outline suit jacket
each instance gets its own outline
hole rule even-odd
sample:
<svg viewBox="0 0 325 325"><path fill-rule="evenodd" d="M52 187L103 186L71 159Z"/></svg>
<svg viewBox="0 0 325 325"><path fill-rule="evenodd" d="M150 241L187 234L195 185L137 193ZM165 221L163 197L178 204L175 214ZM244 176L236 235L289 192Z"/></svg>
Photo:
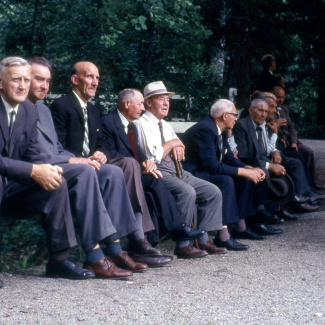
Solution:
<svg viewBox="0 0 325 325"><path fill-rule="evenodd" d="M56 100L55 100L50 107L51 112L58 138L63 148L71 152L78 157L82 156L83 143L84 139L84 114L77 97L72 92ZM89 147L90 151L89 155L92 155L96 150L103 152L109 160L109 151L106 143L101 131L100 120L100 113L97 107L89 102L87 104L89 137Z"/></svg>
<svg viewBox="0 0 325 325"><path fill-rule="evenodd" d="M64 150L58 139L55 129L50 110L41 102L39 101L35 104L38 112L39 120L37 124L38 134L38 139L40 146L41 155L47 163L53 164L57 164L68 163L69 159L75 155L66 150Z"/></svg>
<svg viewBox="0 0 325 325"><path fill-rule="evenodd" d="M110 159L113 159L123 157L130 157L135 158L134 154L129 141L127 135L124 130L124 126L118 114L117 110L116 110L101 118L101 124L103 135L105 136L110 153ZM143 153L138 144L138 134L137 129L133 123L130 125L132 128L134 133L137 150L138 158L140 164L147 159L146 155Z"/></svg>
<svg viewBox="0 0 325 325"><path fill-rule="evenodd" d="M265 69L264 68L259 77L256 88L257 89L261 91L271 91L271 90L274 86L278 85L278 83L274 75L269 70Z"/></svg>
<svg viewBox="0 0 325 325"><path fill-rule="evenodd" d="M26 101L20 104L12 132L11 138L9 141L9 131L7 114L2 100L0 99L0 175L17 181L30 180L32 168L31 162L44 163L44 159L40 156L39 145L37 138L37 125L38 116L35 107L30 103Z"/></svg>
<svg viewBox="0 0 325 325"><path fill-rule="evenodd" d="M280 114L280 118L284 118L288 121L286 126L281 126L278 130L278 137L277 146L280 150L284 150L284 147L281 141L281 139L285 140L287 147L289 147L293 143L297 143L298 140L297 135L294 124L291 119L289 115L289 108L286 106L281 106ZM279 118L278 114L275 114L275 120L279 119Z"/></svg>
<svg viewBox="0 0 325 325"><path fill-rule="evenodd" d="M238 155L239 159L248 164L255 166L259 165L259 166L264 168L266 166L266 162L271 162L266 156L262 154L262 149L258 143L255 128L249 115L245 118L241 119L237 121L233 129L233 134L235 138L235 142L237 143Z"/></svg>
<svg viewBox="0 0 325 325"><path fill-rule="evenodd" d="M221 153L219 147L219 139L218 130L214 121L210 116L208 116L189 128L185 133L184 138L184 142L186 149L186 159L183 165L185 169L194 174L198 171L206 171L211 174L215 174L235 176L238 175L238 168L246 165L234 157L230 149L228 142L228 132L223 132L222 135L223 144L222 149L222 164L220 161Z"/></svg>

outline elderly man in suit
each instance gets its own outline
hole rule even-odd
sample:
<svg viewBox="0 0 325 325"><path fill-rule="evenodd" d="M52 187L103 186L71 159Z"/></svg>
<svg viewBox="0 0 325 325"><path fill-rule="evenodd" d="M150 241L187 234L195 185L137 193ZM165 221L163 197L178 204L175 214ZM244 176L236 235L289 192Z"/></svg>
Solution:
<svg viewBox="0 0 325 325"><path fill-rule="evenodd" d="M279 220L279 218L270 214L264 207L268 202L268 185L265 179L265 172L260 168L252 168L234 157L230 149L228 142L228 131L233 128L237 119L237 114L235 106L231 101L224 99L220 99L215 101L211 107L210 116L203 119L194 125L185 132L184 143L187 149L187 158L183 165L185 169L189 171L195 176L211 182L217 185L220 189L222 193L223 203L223 224L226 226L232 224L234 225L233 237L246 239L257 240L265 239L265 236L259 234L273 235L281 233L281 230L272 228L264 223L266 219L274 218ZM227 244L233 243L233 249L239 250L243 249L242 245L230 237ZM250 219L258 233L246 227L245 217Z"/></svg>
<svg viewBox="0 0 325 325"><path fill-rule="evenodd" d="M301 142L298 138L296 130L293 121L291 120L288 107L284 105L285 95L285 91L282 87L278 86L274 86L272 89L273 94L276 96L276 114L274 115L274 119L278 128L278 137L277 146L280 150L287 151L289 155L289 149L292 151L296 151L302 154L304 158L311 180L311 185L316 189L324 189L324 185L318 184L316 180L315 163L314 153L312 149Z"/></svg>
<svg viewBox="0 0 325 325"><path fill-rule="evenodd" d="M64 149L70 151L78 157L88 158L93 161L96 161L102 168L107 161L110 153L107 146L101 131L99 110L93 104L89 103L89 99L94 96L98 85L99 73L97 67L90 62L78 62L72 69L72 74L71 78L72 86L72 92L55 101L50 107L59 142L61 143ZM144 234L154 228L148 210L145 199L141 182L141 177L139 164L133 159L129 158L119 158L109 162L123 169L125 179L129 196L139 229L128 236L131 243L129 246L129 252L137 262L142 262L154 266L165 265L173 260L168 257L163 257L161 252L151 246ZM105 166L102 170L106 170Z"/></svg>
<svg viewBox="0 0 325 325"><path fill-rule="evenodd" d="M196 203L198 206L198 228L213 232L219 231L222 227L222 203L221 192L215 185L195 177L190 173L183 170L180 161L184 159L185 149L183 144L179 139L170 125L163 119L168 115L169 109L169 99L175 93L167 91L163 82L160 81L151 83L144 88L145 112L138 120L134 122L137 127L139 138L139 144L146 157L156 163L163 176L163 180L174 196L182 213L186 216L186 222L188 226L191 223ZM222 247L217 247L209 240L208 233L198 238L198 247L202 250L212 254L223 251ZM176 247L175 254L181 257L187 255L187 251L192 247L188 246Z"/></svg>
<svg viewBox="0 0 325 325"><path fill-rule="evenodd" d="M147 270L147 265L134 262L126 252L122 252L118 239L138 230L138 226L127 193L122 170L116 166L108 165L101 165L97 162L86 158L76 157L68 151L64 150L58 141L50 111L42 102L48 91L51 78L50 65L49 61L42 57L35 57L28 60L32 67L32 74L31 85L28 98L35 106L39 114L38 129L38 136L41 154L47 162L57 164L63 169L63 176L67 181L72 212L76 220L77 227L86 256L85 266L94 270L96 275L106 278L120 279L132 276L132 272L121 270L113 263L120 267L135 272ZM97 244L101 243L102 248Z"/></svg>
<svg viewBox="0 0 325 325"><path fill-rule="evenodd" d="M151 208L151 215L156 215L162 223L163 227L172 234L172 238L177 241L176 245L183 245L185 241L191 240L204 234L203 230L195 230L185 223L185 219L177 205L174 198L162 180L161 175L155 163L146 157L139 147L137 130L132 122L138 119L145 109L143 104L144 100L140 91L135 89L124 89L118 95L118 109L103 117L102 120L102 130L107 140L108 145L111 151L111 158L114 159L118 157L130 157L134 158L140 163L143 168L142 179L144 189L148 194ZM201 251L192 250L188 252L188 258L195 258L197 253ZM159 225L155 228L159 228Z"/></svg>
<svg viewBox="0 0 325 325"><path fill-rule="evenodd" d="M37 137L37 123L38 117L36 109L30 103L25 101L29 90L31 77L31 68L26 60L18 57L7 57L0 62L0 96L0 169L1 177L0 186L2 195L1 200L2 212L18 215L34 212L40 212L42 216L42 224L46 234L46 241L50 256L46 268L46 276L63 277L78 279L84 279L95 276L93 272L79 267L69 259L68 249L77 244L71 215L66 183L62 176L62 169L57 166L53 166L44 163L44 158L40 155Z"/></svg>

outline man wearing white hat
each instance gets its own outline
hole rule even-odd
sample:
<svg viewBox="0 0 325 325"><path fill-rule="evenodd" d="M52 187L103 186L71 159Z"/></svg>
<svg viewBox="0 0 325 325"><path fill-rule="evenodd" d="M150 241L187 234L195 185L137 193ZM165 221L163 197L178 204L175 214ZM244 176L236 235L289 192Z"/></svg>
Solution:
<svg viewBox="0 0 325 325"><path fill-rule="evenodd" d="M144 89L144 96L146 111L135 124L139 134L139 145L148 158L156 163L163 176L163 179L175 198L183 214L186 215L186 224L191 224L196 203L198 206L198 222L197 227L212 232L222 229L222 198L221 193L217 186L197 178L182 169L180 161L184 159L185 148L172 128L163 118L167 116L169 111L169 100L175 93L168 91L162 81L149 83ZM225 253L226 249L217 247L209 241L208 233L198 239L199 249L204 250L211 254L216 254ZM190 249L195 247L182 245L176 247L175 254L179 257L185 257Z"/></svg>

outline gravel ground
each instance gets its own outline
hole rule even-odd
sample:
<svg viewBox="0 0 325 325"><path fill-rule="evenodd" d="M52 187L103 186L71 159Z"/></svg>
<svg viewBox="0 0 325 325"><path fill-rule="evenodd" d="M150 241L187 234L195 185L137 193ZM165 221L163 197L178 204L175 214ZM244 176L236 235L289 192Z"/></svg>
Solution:
<svg viewBox="0 0 325 325"><path fill-rule="evenodd" d="M285 231L282 235L268 238L263 242L243 241L252 247L246 252L230 252L222 256L211 256L198 260L175 260L170 267L150 270L143 274L135 274L131 281L119 281L94 279L82 281L74 281L62 279L48 279L44 277L44 266L31 269L20 272L0 274L0 278L4 280L5 285L0 291L0 324L164 324L299 324L325 324L325 272L324 268L325 254L325 205L323 204L319 212L301 215L300 221L286 223L280 227ZM319 142L315 149L324 152L325 142ZM163 250L170 254L170 249L164 247Z"/></svg>

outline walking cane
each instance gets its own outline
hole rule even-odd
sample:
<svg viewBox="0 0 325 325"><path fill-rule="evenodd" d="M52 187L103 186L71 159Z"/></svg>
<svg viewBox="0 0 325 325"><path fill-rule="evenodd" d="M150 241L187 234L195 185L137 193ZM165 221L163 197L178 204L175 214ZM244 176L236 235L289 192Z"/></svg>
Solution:
<svg viewBox="0 0 325 325"><path fill-rule="evenodd" d="M180 168L179 162L173 154L173 159L174 161L177 174L178 177L181 181L182 179ZM197 239L194 240L194 245L197 249L199 248ZM194 228L194 224L193 219L191 223L192 228Z"/></svg>

